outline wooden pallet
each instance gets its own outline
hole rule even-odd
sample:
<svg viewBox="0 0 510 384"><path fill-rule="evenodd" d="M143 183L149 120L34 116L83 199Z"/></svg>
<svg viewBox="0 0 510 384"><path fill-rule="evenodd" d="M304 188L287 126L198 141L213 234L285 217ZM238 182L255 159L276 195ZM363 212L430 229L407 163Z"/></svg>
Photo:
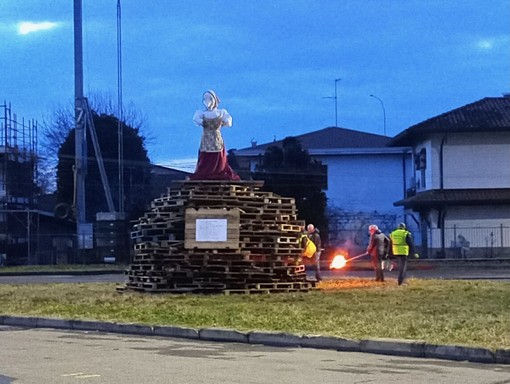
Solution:
<svg viewBox="0 0 510 384"><path fill-rule="evenodd" d="M242 182L192 181L178 183L167 189L167 194L154 200L151 205L151 211L144 214L133 227L134 259L126 274L129 280L125 289L153 292L233 293L237 291L251 294L257 291L267 293L305 291L312 288L306 280L304 265L294 265L301 252L298 239L304 222L298 219L294 199L279 196L273 193L260 190L261 182ZM239 209L239 240L232 249L215 249L213 243L204 249L184 249L185 233L186 207L223 210Z"/></svg>

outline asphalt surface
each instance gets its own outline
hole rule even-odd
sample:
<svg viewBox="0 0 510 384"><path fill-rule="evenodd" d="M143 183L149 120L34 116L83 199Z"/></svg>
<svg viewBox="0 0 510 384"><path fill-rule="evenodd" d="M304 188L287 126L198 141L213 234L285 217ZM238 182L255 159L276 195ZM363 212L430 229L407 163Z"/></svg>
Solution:
<svg viewBox="0 0 510 384"><path fill-rule="evenodd" d="M83 274L75 275L71 274L37 275L16 275L12 274L0 275L0 284L32 284L55 283L122 283L125 281L125 277L122 273L100 274L95 274L92 272L89 274Z"/></svg>
<svg viewBox="0 0 510 384"><path fill-rule="evenodd" d="M407 272L407 278L434 279L458 279L469 280L476 279L489 280L510 281L510 260L502 264L473 263L464 263L456 265L449 264L445 265L439 263L435 265L426 262L422 263L414 263ZM126 278L122 271L105 271L99 272L59 273L46 273L42 274L32 273L4 273L0 268L0 284L24 284L47 283L99 283L106 282L121 283L125 282ZM322 274L325 280L338 279L360 278L375 279L375 274L366 262L362 262L349 269L332 270L324 267ZM392 271L384 271L385 279L396 279L398 274L397 268ZM314 274L311 269L307 268L310 278L313 279Z"/></svg>
<svg viewBox="0 0 510 384"><path fill-rule="evenodd" d="M423 384L427 383L448 384L501 384L510 382L510 365L487 364L352 352L283 346L277 347L254 344L129 335L84 331L57 330L0 326L0 384L40 384L97 383L106 384L129 383L234 384L242 383L253 384L280 383L284 384L317 383L323 384L354 383L372 383L387 384L404 383Z"/></svg>

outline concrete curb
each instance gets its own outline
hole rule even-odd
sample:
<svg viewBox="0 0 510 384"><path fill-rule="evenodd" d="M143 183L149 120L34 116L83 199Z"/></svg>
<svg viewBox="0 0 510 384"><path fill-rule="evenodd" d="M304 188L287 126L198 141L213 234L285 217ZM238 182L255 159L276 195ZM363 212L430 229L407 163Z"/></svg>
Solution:
<svg viewBox="0 0 510 384"><path fill-rule="evenodd" d="M51 318L28 317L0 315L0 325L33 328L48 328L126 334L133 335L166 337L225 342L233 342L253 344L260 344L279 347L329 349L340 351L370 353L388 355L427 358L497 364L510 364L510 349L499 349L494 352L484 348L449 345L428 344L423 341L378 338L372 339L355 340L317 335L298 335L279 332L263 332L259 331L245 332L230 329L216 328L208 328L198 329L174 326L158 326L78 320L71 320Z"/></svg>
<svg viewBox="0 0 510 384"><path fill-rule="evenodd" d="M278 332L265 332L253 331L248 334L248 343L253 344L261 344L270 346L291 347L301 347L301 337L296 335Z"/></svg>
<svg viewBox="0 0 510 384"><path fill-rule="evenodd" d="M339 351L351 351L360 352L360 345L359 341L337 337L331 337L319 335L303 335L301 338L301 347L307 348L324 349L333 349Z"/></svg>
<svg viewBox="0 0 510 384"><path fill-rule="evenodd" d="M154 336L169 337L181 338L192 339L199 339L199 331L196 329L184 327L170 326L155 326L153 328Z"/></svg>
<svg viewBox="0 0 510 384"><path fill-rule="evenodd" d="M424 353L425 357L453 360L461 360L474 361L484 363L500 363L509 364L510 361L498 361L494 353L489 350L482 348L475 348L451 345L434 345L424 345Z"/></svg>
<svg viewBox="0 0 510 384"><path fill-rule="evenodd" d="M206 328L198 330L199 338L200 340L230 342L248 343L248 334L240 332L235 330L218 328Z"/></svg>
<svg viewBox="0 0 510 384"><path fill-rule="evenodd" d="M376 338L378 339L368 339L360 341L360 351L370 353L390 355L408 356L413 357L425 357L424 350L425 341L419 341L400 339Z"/></svg>

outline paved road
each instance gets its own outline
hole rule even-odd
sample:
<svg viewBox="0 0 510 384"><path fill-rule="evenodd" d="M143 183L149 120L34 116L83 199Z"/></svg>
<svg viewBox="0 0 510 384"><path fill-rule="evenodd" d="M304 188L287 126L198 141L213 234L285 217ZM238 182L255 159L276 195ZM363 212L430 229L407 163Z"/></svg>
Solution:
<svg viewBox="0 0 510 384"><path fill-rule="evenodd" d="M500 384L510 383L510 366L400 357L337 351L300 348L278 348L259 345L197 341L193 340L132 336L113 334L42 329L34 329L0 326L0 384L16 383L35 384L99 383L103 384L132 383L178 383L182 384L241 383L290 383L294 384L305 383L366 383L393 384L397 383Z"/></svg>
<svg viewBox="0 0 510 384"><path fill-rule="evenodd" d="M510 281L510 268L443 268L425 269L409 270L407 274L408 278L461 279L479 279L505 281ZM97 283L104 282L123 283L126 277L120 273L118 274L101 274L79 275L52 275L0 276L0 284L23 284L46 283ZM374 272L369 270L358 270L354 271L346 270L327 270L323 272L324 279L367 278L371 279L375 278ZM397 279L397 270L391 272L384 271L386 279ZM314 274L310 272L310 278L314 279Z"/></svg>
<svg viewBox="0 0 510 384"><path fill-rule="evenodd" d="M125 276L122 274L106 274L74 275L58 274L60 275L35 275L13 276L8 276L6 275L0 276L0 284L27 284L50 283L104 283L106 282L121 283L125 281Z"/></svg>

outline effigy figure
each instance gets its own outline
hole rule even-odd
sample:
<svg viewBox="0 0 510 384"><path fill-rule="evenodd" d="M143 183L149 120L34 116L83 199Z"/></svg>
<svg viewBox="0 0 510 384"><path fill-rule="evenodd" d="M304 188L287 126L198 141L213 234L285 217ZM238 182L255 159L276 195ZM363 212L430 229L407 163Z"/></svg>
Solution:
<svg viewBox="0 0 510 384"><path fill-rule="evenodd" d="M222 126L232 127L232 116L224 109L218 109L220 101L214 91L208 90L203 95L203 103L206 109L196 111L193 117L193 120L197 126L203 126L203 131L199 151L198 160L195 171L190 177L190 180L240 180L240 178L232 169L228 163L224 142L220 130Z"/></svg>

